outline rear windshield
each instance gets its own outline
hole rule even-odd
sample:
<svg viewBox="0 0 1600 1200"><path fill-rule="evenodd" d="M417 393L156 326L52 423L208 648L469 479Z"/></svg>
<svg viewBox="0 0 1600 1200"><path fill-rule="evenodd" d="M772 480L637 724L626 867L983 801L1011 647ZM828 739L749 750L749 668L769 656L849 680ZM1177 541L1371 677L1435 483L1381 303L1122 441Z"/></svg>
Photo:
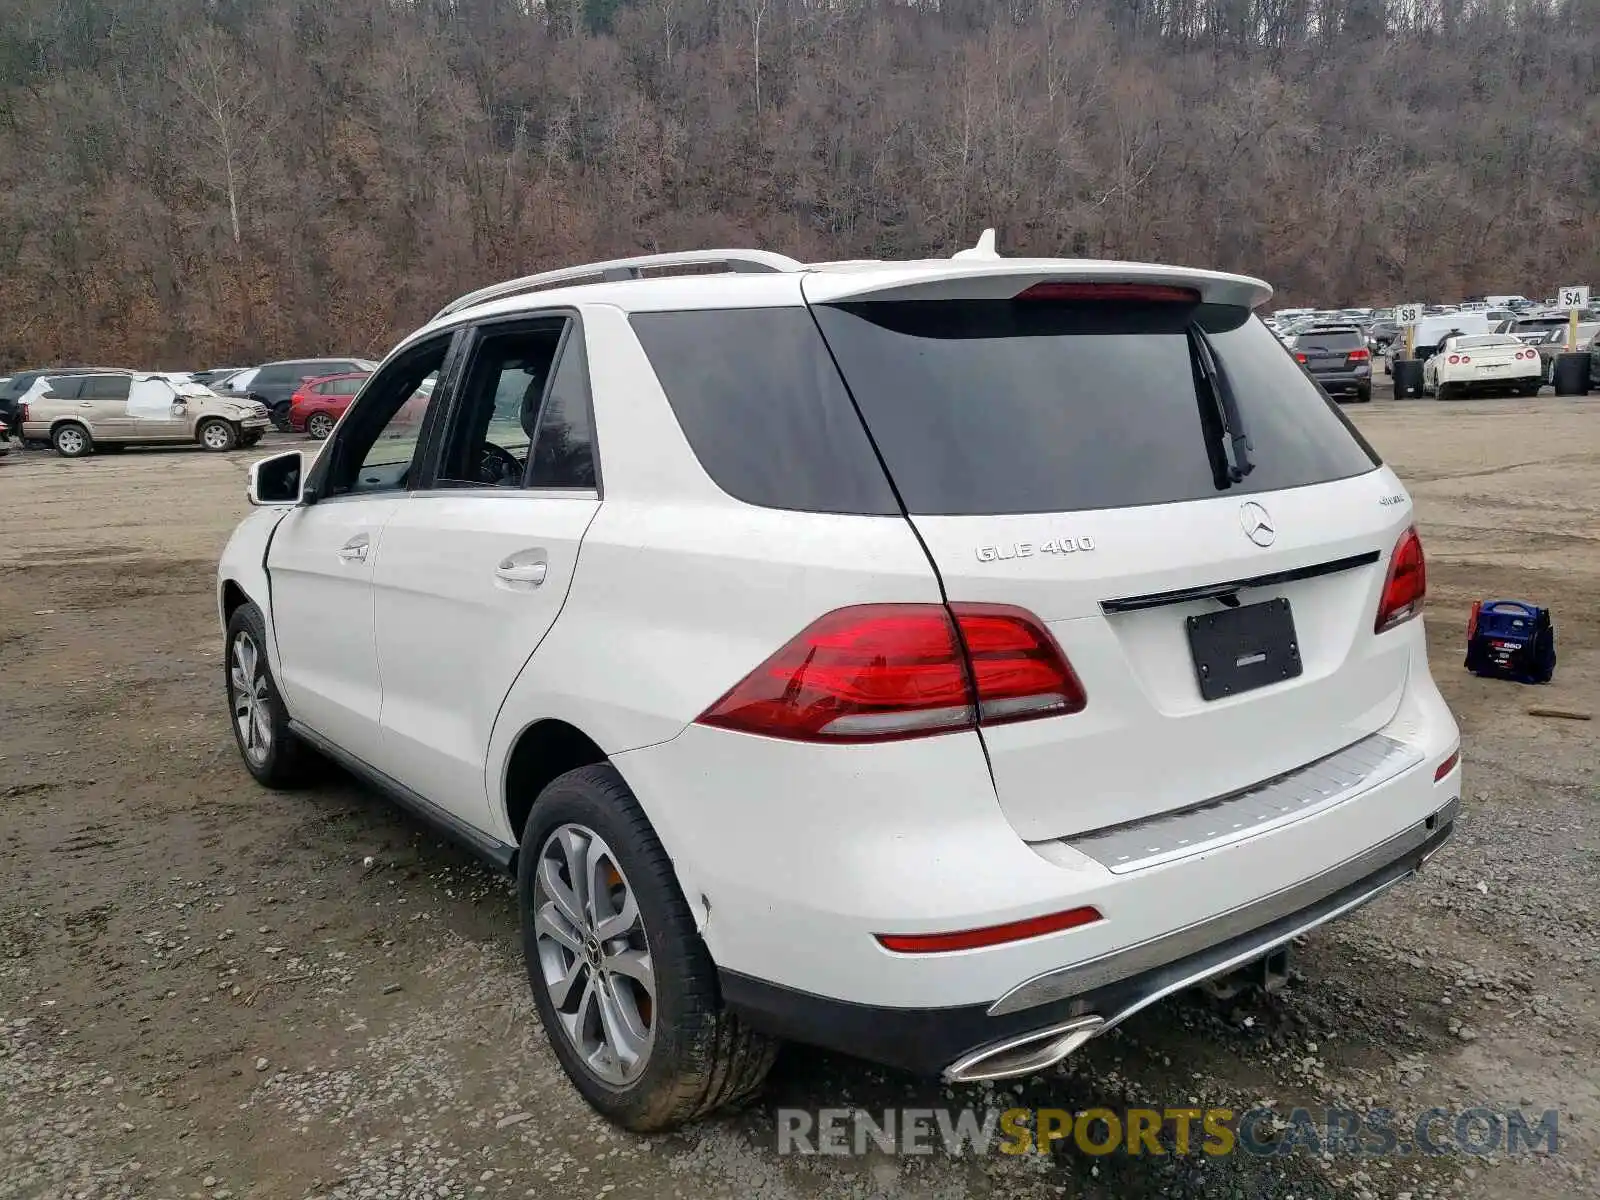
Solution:
<svg viewBox="0 0 1600 1200"><path fill-rule="evenodd" d="M1310 349L1347 350L1362 347L1365 343L1357 331L1312 331L1298 335L1296 339L1297 349Z"/></svg>
<svg viewBox="0 0 1600 1200"><path fill-rule="evenodd" d="M1230 494L1247 494L1322 483L1371 471L1380 460L1265 326L1244 308L1214 306L985 302L886 302L816 306L816 318L909 511L921 514L982 514L1074 511L1182 502L1218 496L1214 407L1196 375L1186 328L1192 320L1207 332L1251 440L1254 469L1242 482L1225 486Z"/></svg>

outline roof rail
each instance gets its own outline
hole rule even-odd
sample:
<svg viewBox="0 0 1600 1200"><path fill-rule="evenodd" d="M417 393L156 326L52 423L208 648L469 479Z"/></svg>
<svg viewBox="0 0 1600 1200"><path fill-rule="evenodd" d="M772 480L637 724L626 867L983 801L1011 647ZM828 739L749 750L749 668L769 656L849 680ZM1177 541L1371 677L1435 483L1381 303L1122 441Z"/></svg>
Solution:
<svg viewBox="0 0 1600 1200"><path fill-rule="evenodd" d="M732 273L774 273L798 271L804 264L786 256L768 251L719 249L644 255L576 266L522 277L483 288L460 297L435 314L434 321L463 309L505 297L567 285L640 279L646 271L662 271L692 266L720 267Z"/></svg>

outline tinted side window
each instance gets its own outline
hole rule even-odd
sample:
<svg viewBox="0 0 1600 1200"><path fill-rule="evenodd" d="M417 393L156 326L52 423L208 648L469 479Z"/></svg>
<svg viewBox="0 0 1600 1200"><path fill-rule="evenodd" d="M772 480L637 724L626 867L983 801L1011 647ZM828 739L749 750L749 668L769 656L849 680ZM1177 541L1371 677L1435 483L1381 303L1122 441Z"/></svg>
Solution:
<svg viewBox="0 0 1600 1200"><path fill-rule="evenodd" d="M1235 495L1300 486L1365 473L1376 460L1266 327L1243 309L1206 306L946 301L818 305L816 315L910 512L929 514L1045 513L1168 503L1215 497L1215 413L1198 382L1187 331L1191 321L1206 329L1253 443L1254 472L1228 490Z"/></svg>
<svg viewBox="0 0 1600 1200"><path fill-rule="evenodd" d="M597 486L594 444L584 345L576 325L569 327L549 390L540 411L532 454L529 462L528 483L531 487L592 489Z"/></svg>
<svg viewBox="0 0 1600 1200"><path fill-rule="evenodd" d="M883 515L899 513L893 493L808 309L796 307L636 314L630 320L689 443L705 472L723 490L746 503L792 510Z"/></svg>
<svg viewBox="0 0 1600 1200"><path fill-rule="evenodd" d="M273 386L298 381L300 374L289 365L280 364L261 368L256 374L251 382L255 386Z"/></svg>
<svg viewBox="0 0 1600 1200"><path fill-rule="evenodd" d="M84 399L105 400L127 400L130 393L130 376L90 376L83 378L79 396Z"/></svg>
<svg viewBox="0 0 1600 1200"><path fill-rule="evenodd" d="M83 377L56 377L45 379L45 390L61 400L78 398L84 382Z"/></svg>

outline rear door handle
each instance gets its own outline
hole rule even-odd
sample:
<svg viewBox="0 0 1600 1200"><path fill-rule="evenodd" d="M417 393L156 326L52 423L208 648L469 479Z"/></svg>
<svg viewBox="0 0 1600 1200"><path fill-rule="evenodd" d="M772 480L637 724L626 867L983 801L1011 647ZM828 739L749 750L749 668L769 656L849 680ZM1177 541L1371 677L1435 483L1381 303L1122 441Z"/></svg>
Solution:
<svg viewBox="0 0 1600 1200"><path fill-rule="evenodd" d="M362 533L354 537L336 552L342 560L348 561L359 562L366 560L370 544L370 538L368 534Z"/></svg>

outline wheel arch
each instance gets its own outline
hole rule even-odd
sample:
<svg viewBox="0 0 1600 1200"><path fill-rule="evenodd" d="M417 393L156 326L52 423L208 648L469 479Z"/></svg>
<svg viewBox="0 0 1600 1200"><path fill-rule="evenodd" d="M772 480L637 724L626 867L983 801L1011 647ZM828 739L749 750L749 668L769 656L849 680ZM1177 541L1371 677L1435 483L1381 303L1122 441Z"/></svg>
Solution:
<svg viewBox="0 0 1600 1200"><path fill-rule="evenodd" d="M516 735L501 772L499 805L514 845L518 845L534 802L547 785L561 775L584 766L609 763L609 757L594 740L576 726L560 719L547 717L530 722Z"/></svg>
<svg viewBox="0 0 1600 1200"><path fill-rule="evenodd" d="M52 420L49 427L49 437L53 439L57 431L65 425L75 425L82 429L87 437L93 442L94 438L93 431L84 419L75 415L63 415Z"/></svg>

